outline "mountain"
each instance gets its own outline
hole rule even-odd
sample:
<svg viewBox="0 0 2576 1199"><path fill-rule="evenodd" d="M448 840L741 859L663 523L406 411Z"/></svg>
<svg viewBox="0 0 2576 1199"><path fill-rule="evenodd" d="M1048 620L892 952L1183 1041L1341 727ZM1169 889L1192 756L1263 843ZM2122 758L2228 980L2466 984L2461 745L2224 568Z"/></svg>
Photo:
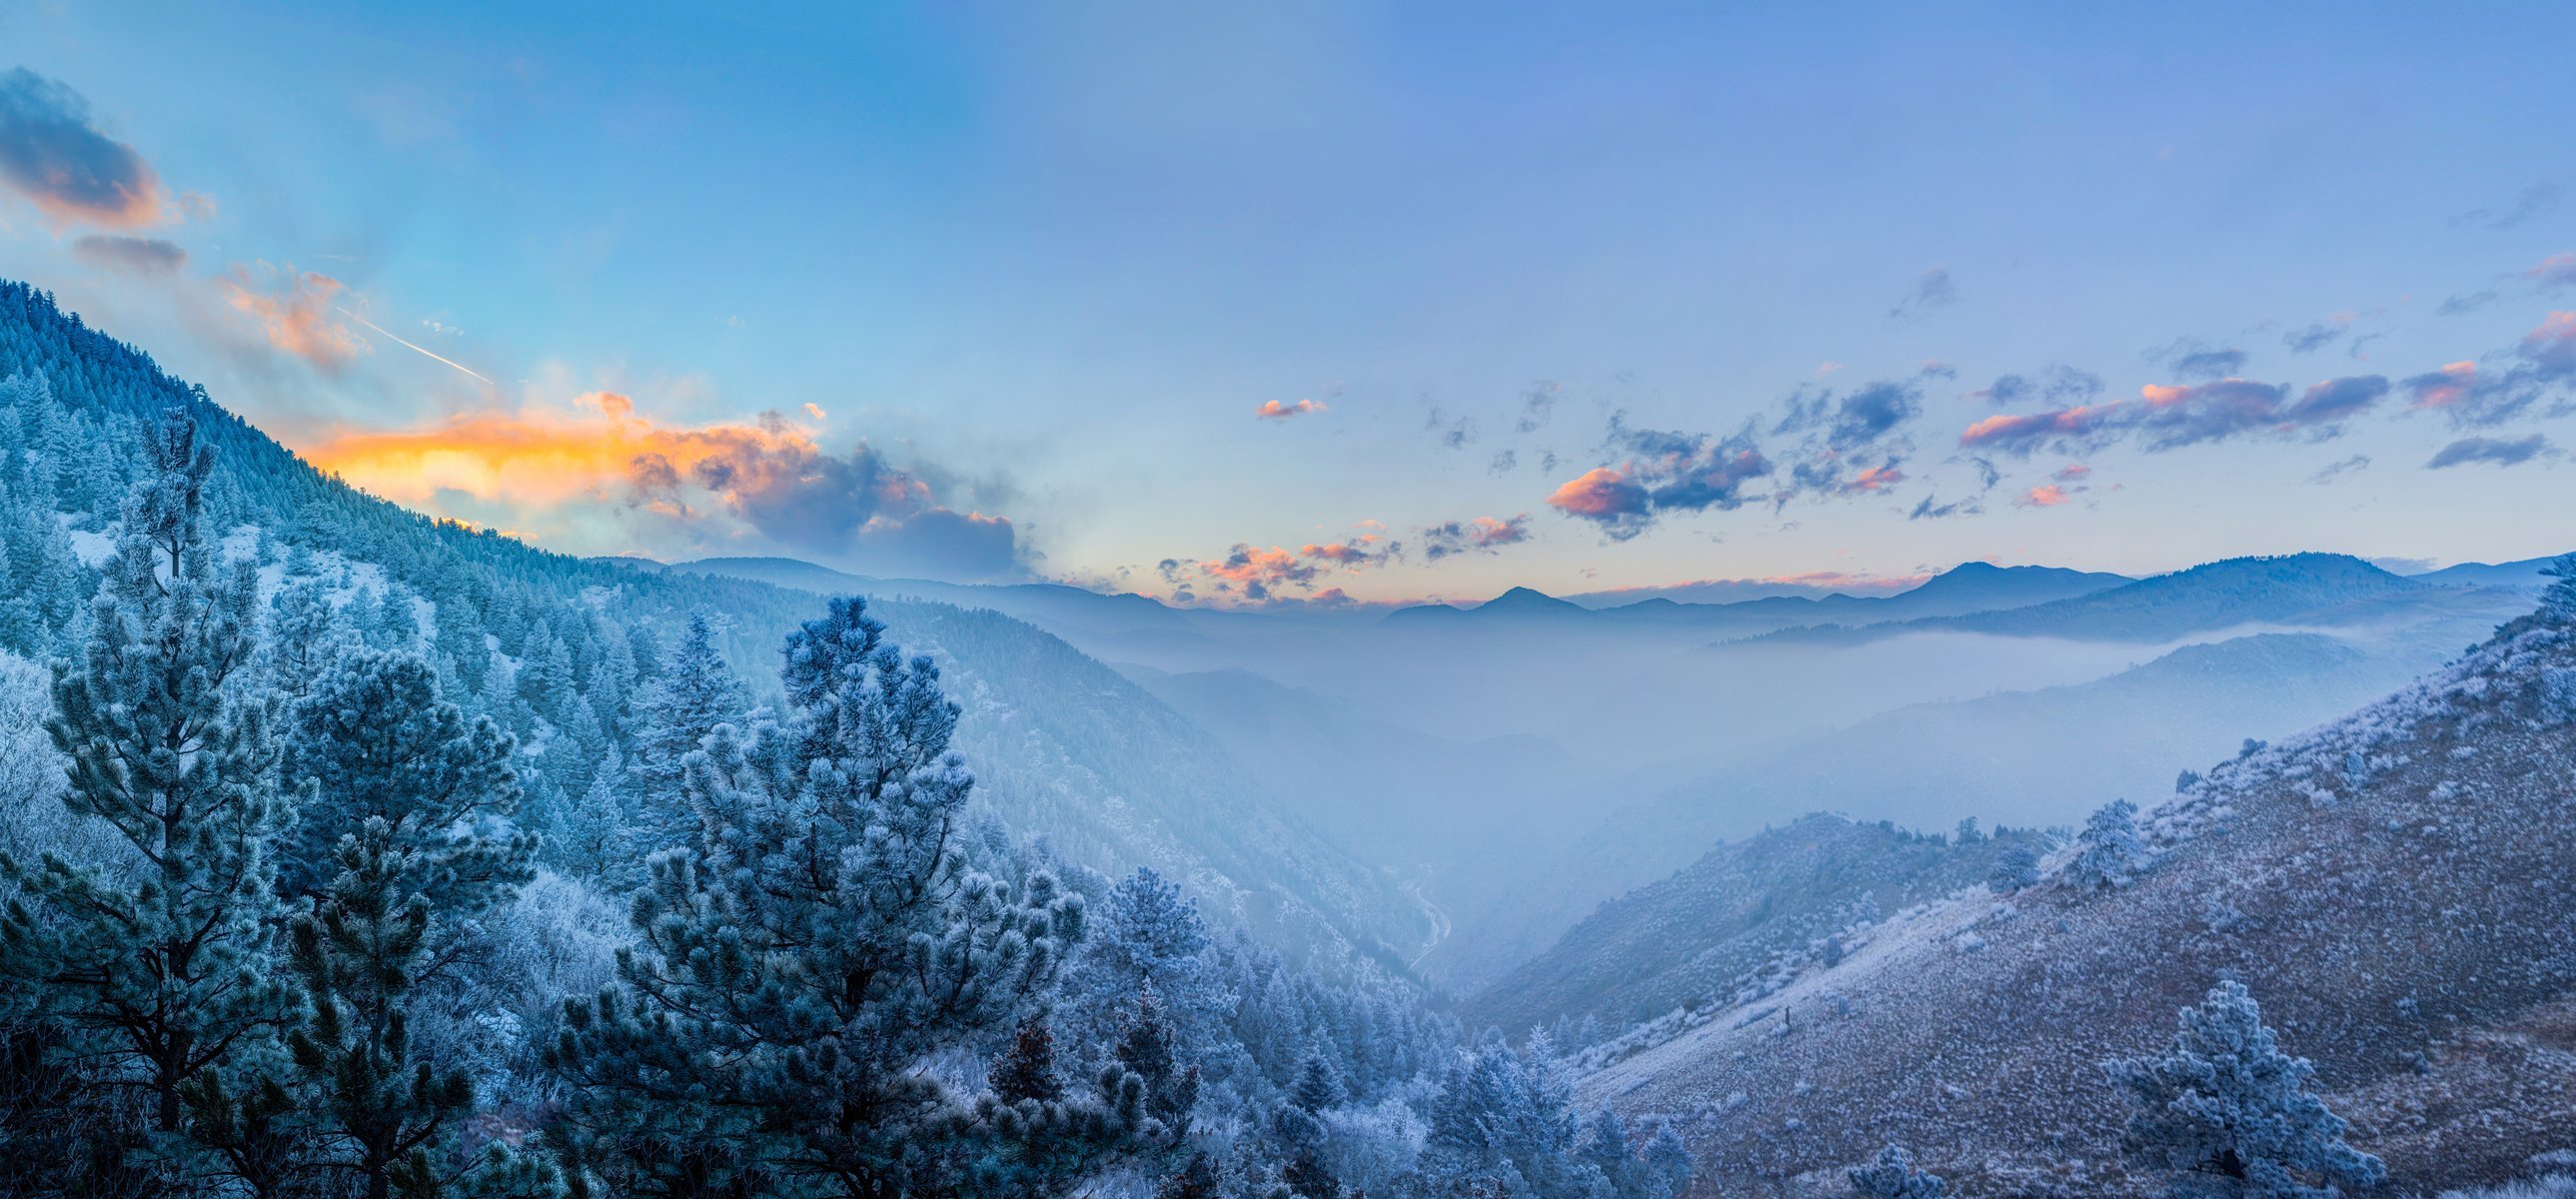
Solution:
<svg viewBox="0 0 2576 1199"><path fill-rule="evenodd" d="M1400 608L1382 617L1381 624L1472 621L1482 624L1502 622L1520 624L1585 620L1592 615L1591 610L1523 586L1515 586L1491 600L1468 608L1431 604Z"/></svg>
<svg viewBox="0 0 2576 1199"><path fill-rule="evenodd" d="M1491 983L1508 966L1541 953L1597 903L1678 869L1709 846L1750 833L1783 811L1822 809L1940 830L1965 817L2031 827L2070 823L2092 806L2120 796L2143 802L2168 793L2177 773L2237 748L2243 739L2289 735L2403 685L2530 606L2527 597L2494 589L2441 589L2407 609L2413 623L2363 636L2269 633L2178 647L2130 668L2078 683L1914 704L1862 715L1843 726L1755 745L1669 776L1658 787L1557 844L1526 870L1528 884L1501 893L1492 909L1456 909L1456 930L1424 964L1453 986L1471 989Z"/></svg>
<svg viewBox="0 0 2576 1199"><path fill-rule="evenodd" d="M2439 584L2400 577L2347 554L2306 553L2222 560L2073 597L2020 608L1924 618L1861 628L1818 628L1783 631L1780 637L1835 641L1892 636L1916 631L1950 630L2012 636L2143 642L2171 641L2195 634L2246 626L2356 623L2368 616L2370 602L2407 597L2438 588Z"/></svg>
<svg viewBox="0 0 2576 1199"><path fill-rule="evenodd" d="M2514 1177L2536 1153L2567 1148L2566 1095L2576 1092L2576 870L2576 629L2527 616L2423 681L2345 718L2226 761L2141 819L2155 861L2129 885L2103 890L2070 884L2057 854L2043 884L2000 900L1976 888L1895 916L1853 938L1835 964L1811 961L1756 1000L1719 1003L1592 1054L1578 1093L1634 1118L1672 1118L1699 1160L1698 1185L1735 1195L1818 1194L1840 1185L1840 1171L1896 1142L1965 1194L2145 1196L2164 1182L2126 1169L2117 1144L2130 1107L2104 1079L2099 1062L2158 1049L2174 1034L2175 1014L2222 978L2245 983L2289 1051L2314 1060L2325 1103L2351 1121L2354 1144L2387 1160L2390 1194L2421 1193Z"/></svg>
<svg viewBox="0 0 2576 1199"><path fill-rule="evenodd" d="M174 406L192 414L216 453L215 517L415 603L423 642L450 693L504 722L532 751L522 768L536 814L577 800L616 742L615 716L663 646L674 643L693 612L714 617L720 650L753 689L773 699L786 632L823 611L817 595L725 572L669 568L629 559L578 559L407 511L329 478L135 349L98 332L24 284L0 282L0 380L20 379L25 398L15 428L65 468L74 532L89 537L112 517L141 423ZM1343 850L1283 808L1254 772L1166 705L1057 636L1005 614L879 593L870 606L903 646L939 659L949 695L965 709L955 739L978 776L983 804L1017 835L1043 837L1066 862L1115 876L1149 864L1188 885L1210 908L1295 950L1396 961L1432 938L1433 915L1394 879ZM563 700L540 711L511 693L527 660L560 650L565 658ZM1037 600L1126 610L1151 601L1043 587ZM762 568L821 582L811 565L768 559ZM983 592L947 590L934 597L974 598Z"/></svg>
<svg viewBox="0 0 2576 1199"><path fill-rule="evenodd" d="M2550 581L2541 572L2555 561L2555 555L2497 564L2477 563L2462 563L2415 576L2418 581L2444 586L2504 587L2536 590Z"/></svg>
<svg viewBox="0 0 2576 1199"><path fill-rule="evenodd" d="M1549 950L1462 1002L1461 1014L1468 1024L1518 1030L1555 1021L1596 1020L1612 1030L1706 1000L1782 952L1835 932L1865 895L1880 911L1897 911L1985 878L2005 845L2025 843L2043 851L2051 845L2042 834L2008 832L1961 841L1903 831L1888 823L1864 823L1818 813L1715 849L1672 876L1603 905Z"/></svg>

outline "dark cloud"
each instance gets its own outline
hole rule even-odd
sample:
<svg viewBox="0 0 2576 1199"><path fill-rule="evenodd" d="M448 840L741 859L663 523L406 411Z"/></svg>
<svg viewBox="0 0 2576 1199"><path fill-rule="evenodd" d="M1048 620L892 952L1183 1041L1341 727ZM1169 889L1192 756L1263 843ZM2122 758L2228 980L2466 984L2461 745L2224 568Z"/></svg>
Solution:
<svg viewBox="0 0 2576 1199"><path fill-rule="evenodd" d="M2426 464L2427 469L2440 469L2464 464L2483 463L2504 467L2515 466L2541 456L2555 456L2555 448L2544 435L2535 433L2515 438L2468 437L2451 442L2436 453Z"/></svg>
<svg viewBox="0 0 2576 1199"><path fill-rule="evenodd" d="M1960 297L1954 281L1945 267L1935 267L1917 276L1906 294L1888 314L1892 320L1920 315L1931 310L1956 304Z"/></svg>
<svg viewBox="0 0 2576 1199"><path fill-rule="evenodd" d="M2176 377L2187 380L2220 380L2234 375L2241 371L2248 357L2244 352L2230 348L2193 351L2176 356L2171 362L2170 368Z"/></svg>
<svg viewBox="0 0 2576 1199"><path fill-rule="evenodd" d="M1495 553L1505 546L1523 542L1528 539L1530 516L1525 512L1505 520L1490 517L1448 522L1422 529L1419 539L1424 558L1435 561L1454 555L1470 553Z"/></svg>
<svg viewBox="0 0 2576 1199"><path fill-rule="evenodd" d="M1963 498L1944 504L1936 504L1934 496L1926 495L1909 513L1908 520L1938 519L1959 516L1979 515L1984 510L1975 498Z"/></svg>
<svg viewBox="0 0 2576 1199"><path fill-rule="evenodd" d="M899 466L864 441L843 457L823 452L772 413L763 415L759 429L707 438L708 453L691 465L688 480L716 496L732 514L777 543L878 576L919 574L960 581L1015 577L1025 573L1026 555L1009 518L956 510L943 504L936 472ZM647 454L630 465L629 478L639 498L670 503L677 493L680 472L659 454Z"/></svg>
<svg viewBox="0 0 2576 1199"><path fill-rule="evenodd" d="M2344 421L2376 405L2392 388L2386 377L2373 375L2332 379L2310 387L2293 401L2288 387L2230 378L2190 385L2146 387L2139 400L2073 407L2038 413L1990 416L1973 424L1961 434L1962 447L1992 449L2023 456L2042 448L2074 452L2092 449L2134 434L2149 451L2161 451L2252 434L2281 435L2305 434L2320 441L2340 434Z"/></svg>
<svg viewBox="0 0 2576 1199"><path fill-rule="evenodd" d="M2371 465L2372 459L2367 455L2354 455L2321 468L2307 479L2312 484L2324 484L2332 482L2346 474L2365 469Z"/></svg>
<svg viewBox="0 0 2576 1199"><path fill-rule="evenodd" d="M187 260L187 250L167 240L117 235L87 235L74 240L73 247L74 256L93 265L137 275L156 276L174 274Z"/></svg>
<svg viewBox="0 0 2576 1199"><path fill-rule="evenodd" d="M2345 329L2341 323L2316 322L2284 334L2283 343L2293 354L2304 354L2323 348L2343 336Z"/></svg>
<svg viewBox="0 0 2576 1199"><path fill-rule="evenodd" d="M2576 389L2576 313L2554 312L2512 347L2489 354L2479 361L2459 361L2403 381L2415 409L2440 411L2456 429L2490 428L2517 418L2545 400L2555 400L2550 415L2563 413Z"/></svg>
<svg viewBox="0 0 2576 1199"><path fill-rule="evenodd" d="M2516 227L2555 208L2560 196L2559 188L2546 182L2529 185L2519 194L2513 203L2501 210L2482 207L2449 217L2448 226L2455 230L2469 228L2489 230L2503 230Z"/></svg>
<svg viewBox="0 0 2576 1199"><path fill-rule="evenodd" d="M106 135L97 127L85 98L67 86L20 67L0 75L0 186L20 194L57 221L76 221L112 228L135 228L160 221L166 206L166 191L150 165L129 146Z"/></svg>
<svg viewBox="0 0 2576 1199"><path fill-rule="evenodd" d="M2036 402L2064 405L2090 400L2104 391L2105 383L2099 375L2063 364L2052 364L2036 375L2009 374L1998 377L1989 387L1970 394L1972 398L1986 399L1999 406Z"/></svg>
<svg viewBox="0 0 2576 1199"><path fill-rule="evenodd" d="M1623 464L1597 468L1560 486L1547 499L1548 504L1569 515L1595 522L1612 540L1626 540L1646 531L1660 514L1673 511L1732 510L1765 497L1751 487L1774 469L1758 447L1750 425L1730 436L1632 429L1614 415L1608 445L1629 455Z"/></svg>
<svg viewBox="0 0 2576 1199"><path fill-rule="evenodd" d="M1517 452L1509 447L1496 451L1489 461L1488 469L1489 473L1499 475L1508 473L1517 466Z"/></svg>

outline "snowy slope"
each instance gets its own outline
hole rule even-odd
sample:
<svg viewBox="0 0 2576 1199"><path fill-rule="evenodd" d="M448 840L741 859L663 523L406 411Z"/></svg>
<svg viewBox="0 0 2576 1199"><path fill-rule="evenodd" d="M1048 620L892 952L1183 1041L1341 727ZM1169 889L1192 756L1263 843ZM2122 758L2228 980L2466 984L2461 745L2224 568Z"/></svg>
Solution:
<svg viewBox="0 0 2576 1199"><path fill-rule="evenodd" d="M1837 1193L1841 1167L1903 1142L1966 1195L2153 1194L2153 1180L2129 1176L2114 1146L2127 1111L2096 1063L2149 1049L2169 1035L2176 1013L2222 976L2246 982L2291 1051L2314 1058L2331 1106L2354 1121L2353 1143L2388 1160L2395 1195L2510 1178L2535 1154L2576 1143L2576 729L2576 632L2522 621L2452 666L2359 713L2222 766L2146 819L2163 860L2127 889L2080 895L2052 880L2005 902L1975 890L1884 921L1835 968L1812 968L1776 995L1695 1015L1687 1032L1592 1072L1581 1084L1586 1099L1677 1119L1701 1162L1703 1183L1733 1195Z"/></svg>

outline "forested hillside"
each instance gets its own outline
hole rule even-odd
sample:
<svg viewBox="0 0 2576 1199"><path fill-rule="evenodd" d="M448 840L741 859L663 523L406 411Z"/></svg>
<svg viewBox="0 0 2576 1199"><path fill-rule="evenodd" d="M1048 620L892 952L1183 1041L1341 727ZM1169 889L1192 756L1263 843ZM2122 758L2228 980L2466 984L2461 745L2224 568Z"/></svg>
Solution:
<svg viewBox="0 0 2576 1199"><path fill-rule="evenodd" d="M1236 762L1150 695L1051 636L995 612L811 594L566 558L404 512L327 480L134 352L12 285L0 344L0 513L7 517L0 703L0 1193L66 1196L702 1196L1443 1194L1503 1184L1550 1198L1670 1199L1690 1169L1673 1135L1578 1111L1550 1050L1467 1037L1405 978L1395 949L1428 934L1424 909L1274 808Z"/></svg>

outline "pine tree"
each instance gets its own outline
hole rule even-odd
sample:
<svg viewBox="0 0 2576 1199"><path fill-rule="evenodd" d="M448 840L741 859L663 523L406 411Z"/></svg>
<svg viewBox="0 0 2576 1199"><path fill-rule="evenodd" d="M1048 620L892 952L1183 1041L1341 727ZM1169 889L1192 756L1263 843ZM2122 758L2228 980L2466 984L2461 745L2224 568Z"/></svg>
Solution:
<svg viewBox="0 0 2576 1199"><path fill-rule="evenodd" d="M435 670L417 655L359 650L345 655L293 709L279 774L289 788L304 796L281 881L286 895L300 898L321 894L340 868L340 842L378 818L390 825L397 849L410 863L408 884L444 916L463 920L504 897L528 876L535 838L502 824L516 811L520 793L511 764L514 741L486 718L467 719L457 706L440 698Z"/></svg>
<svg viewBox="0 0 2576 1199"><path fill-rule="evenodd" d="M684 758L720 725L741 725L746 717L747 693L716 649L709 620L702 614L691 616L686 633L637 700L636 748L629 767L638 780L638 792L645 805L644 829L655 849L685 843L695 827L684 795Z"/></svg>
<svg viewBox="0 0 2576 1199"><path fill-rule="evenodd" d="M1112 888L1103 915L1092 921L1091 935L1070 970L1063 1016L1069 1035L1080 1045L1112 1044L1138 995L1149 991L1160 1018L1173 1025L1181 1056L1196 1060L1196 1045L1222 1024L1232 998L1209 958L1210 941L1196 902L1149 867L1141 867ZM1293 1063L1301 1039L1287 1041L1285 1059Z"/></svg>
<svg viewBox="0 0 2576 1199"><path fill-rule="evenodd" d="M1017 1103L1023 1100L1052 1101L1062 1098L1063 1087L1055 1069L1052 1032L1043 1017L1032 1015L1019 1028L1009 1049L990 1071L989 1088L1003 1103Z"/></svg>
<svg viewBox="0 0 2576 1199"><path fill-rule="evenodd" d="M1891 1144L1884 1148L1874 1164L1864 1167L1854 1167L1847 1172L1853 1193L1859 1199L1942 1199L1947 1190L1945 1180L1916 1168L1910 1153L1901 1147Z"/></svg>
<svg viewBox="0 0 2576 1199"><path fill-rule="evenodd" d="M2040 880L2039 861L2036 853L2027 843L2015 841L2000 852L1988 877L1988 888L1996 895L2008 895L2035 885Z"/></svg>
<svg viewBox="0 0 2576 1199"><path fill-rule="evenodd" d="M2551 580L2543 589L2538 611L2542 619L2550 623L2565 626L2576 626L2576 552L2556 557L2540 573Z"/></svg>
<svg viewBox="0 0 2576 1199"><path fill-rule="evenodd" d="M936 1191L955 1177L939 1168L975 1108L921 1067L925 1058L1018 1015L1053 979L1063 950L1080 936L1080 905L1041 872L1016 881L979 870L958 848L959 820L974 779L947 747L960 710L941 694L936 667L925 657L903 658L860 599L844 598L789 637L783 676L788 722L753 730L738 746L715 738L688 758L689 796L701 819L692 846L656 855L633 911L641 944L620 956L621 988L567 1008L567 1031L547 1057L584 1089L587 1111L575 1113L594 1153L613 1155L638 1186L670 1187L684 1175L699 1194L765 1174L801 1191L864 1197Z"/></svg>
<svg viewBox="0 0 2576 1199"><path fill-rule="evenodd" d="M322 584L317 579L289 577L272 597L261 652L263 671L271 688L294 700L304 697L342 650L342 635L331 604Z"/></svg>
<svg viewBox="0 0 2576 1199"><path fill-rule="evenodd" d="M97 1051L130 1064L150 1096L151 1122L164 1133L184 1130L187 1086L275 1022L284 994L270 977L269 927L280 911L271 887L269 846L290 813L267 779L273 757L268 704L245 693L241 677L251 658L258 581L251 562L219 563L201 528L202 494L213 460L191 420L174 410L151 431L149 470L124 506L124 532L99 596L84 657L58 677L52 738L70 761L69 809L105 821L131 850L131 861L114 870L84 869L49 854L40 866L0 862L35 904L13 903L0 924L0 959L36 976L65 1021L98 1041Z"/></svg>
<svg viewBox="0 0 2576 1199"><path fill-rule="evenodd" d="M1178 1038L1155 992L1149 986L1141 990L1126 1014L1112 1052L1113 1064L1104 1068L1104 1077L1114 1081L1121 1071L1142 1081L1144 1112L1163 1129L1160 1139L1175 1144L1188 1132L1199 1089L1199 1068L1184 1061L1179 1051ZM1113 1081L1103 1081L1104 1092L1116 1089Z"/></svg>
<svg viewBox="0 0 2576 1199"><path fill-rule="evenodd" d="M530 875L534 838L507 825L519 802L509 739L487 720L470 721L438 695L435 671L416 654L359 651L346 655L294 711L280 774L305 794L284 886L309 904L292 927L292 963L306 995L307 1019L289 1038L295 1064L324 1097L324 1123L351 1148L347 1162L371 1199L434 1192L441 1172L432 1162L474 1101L462 1072L436 1070L414 1050L410 1033L415 998L424 984L447 966L457 928L508 898Z"/></svg>
<svg viewBox="0 0 2576 1199"><path fill-rule="evenodd" d="M1182 1168L1159 1183L1154 1193L1154 1199L1218 1199L1221 1193L1218 1180L1204 1153L1193 1153Z"/></svg>
<svg viewBox="0 0 2576 1199"><path fill-rule="evenodd" d="M2111 889L2125 885L2153 859L2141 839L2135 820L2136 806L2125 800L2114 800L2093 812L2078 837L2079 852L2063 873L2069 884L2083 891Z"/></svg>
<svg viewBox="0 0 2576 1199"><path fill-rule="evenodd" d="M2213 987L2201 1004L2181 1012L2181 1029L2162 1054L2104 1063L2105 1072L2139 1107L2127 1127L2123 1146L2135 1162L2175 1174L2178 1190L2233 1199L2324 1199L2334 1186L2372 1186L2386 1176L2383 1163L2342 1140L2347 1125L2308 1089L2314 1066L2279 1049L2276 1034L2262 1022L2259 1006L2241 983L2226 980Z"/></svg>
<svg viewBox="0 0 2576 1199"><path fill-rule="evenodd" d="M1340 1105L1344 1097L1344 1091L1330 1063L1320 1051L1311 1051L1300 1065L1298 1076L1290 1087L1290 1099L1293 1104L1312 1115L1319 1115L1326 1110Z"/></svg>

